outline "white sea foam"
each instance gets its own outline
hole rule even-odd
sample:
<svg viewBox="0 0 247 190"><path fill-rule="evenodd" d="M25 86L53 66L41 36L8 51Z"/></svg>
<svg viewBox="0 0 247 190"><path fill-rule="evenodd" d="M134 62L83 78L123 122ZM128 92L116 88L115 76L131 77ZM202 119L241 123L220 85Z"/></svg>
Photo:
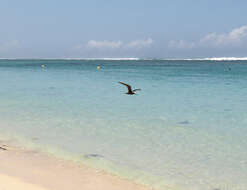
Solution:
<svg viewBox="0 0 247 190"><path fill-rule="evenodd" d="M243 61L247 60L247 57L213 57L209 58L180 58L182 59L176 58L144 58L66 58L64 59L71 60L151 60L149 61L154 60L183 60L192 61L194 60L205 61L203 60L208 61Z"/></svg>
<svg viewBox="0 0 247 190"><path fill-rule="evenodd" d="M0 60L143 60L143 59L132 57L134 58L0 58Z"/></svg>
<svg viewBox="0 0 247 190"><path fill-rule="evenodd" d="M247 57L213 57L211 58L204 58L190 59L184 59L187 60L202 60L217 61L236 61L241 60L239 61L243 60L247 60Z"/></svg>
<svg viewBox="0 0 247 190"><path fill-rule="evenodd" d="M143 60L150 61L155 60L180 61L202 61L247 61L247 57L220 57L202 58L142 58L131 57L127 58L0 58L0 60L106 60L113 61L120 60L118 61L124 60L126 61L131 60L129 61L138 60Z"/></svg>
<svg viewBox="0 0 247 190"><path fill-rule="evenodd" d="M161 59L153 59L156 60L161 60L176 61L180 61L178 60L183 61L244 61L246 60L247 62L247 57L213 57L209 58L177 58Z"/></svg>
<svg viewBox="0 0 247 190"><path fill-rule="evenodd" d="M139 58L64 58L67 60L142 60Z"/></svg>

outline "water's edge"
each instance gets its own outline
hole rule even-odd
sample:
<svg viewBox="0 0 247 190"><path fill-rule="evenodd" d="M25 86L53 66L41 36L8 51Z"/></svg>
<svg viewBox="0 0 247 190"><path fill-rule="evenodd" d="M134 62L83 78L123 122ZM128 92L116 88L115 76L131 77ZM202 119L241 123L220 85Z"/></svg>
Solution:
<svg viewBox="0 0 247 190"><path fill-rule="evenodd" d="M163 178L157 176L153 176L145 172L131 168L121 165L117 165L109 160L106 159L101 155L94 154L84 155L77 154L62 150L61 148L48 146L40 144L36 142L31 141L22 136L18 134L10 134L1 131L0 138L0 142L3 144L11 144L12 146L19 147L26 150L38 152L47 155L51 156L56 159L60 159L73 162L74 163L87 166L94 169L103 171L111 175L117 176L122 179L125 179L137 184L146 186L148 188L158 190L182 190L173 187L169 187L169 183L165 182Z"/></svg>

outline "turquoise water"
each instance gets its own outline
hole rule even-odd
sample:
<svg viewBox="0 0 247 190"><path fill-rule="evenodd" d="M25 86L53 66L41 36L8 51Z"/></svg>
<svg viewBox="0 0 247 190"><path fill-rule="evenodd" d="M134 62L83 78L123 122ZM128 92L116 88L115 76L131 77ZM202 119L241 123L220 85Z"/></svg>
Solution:
<svg viewBox="0 0 247 190"><path fill-rule="evenodd" d="M0 60L0 129L1 135L9 139L16 138L24 139L46 150L54 150L54 154L61 151L86 161L90 160L96 166L130 178L138 182L145 183L163 190L166 183L171 189L188 190L247 190L247 184L247 65L247 61L224 61L134 60L125 61L117 60L113 61L107 60ZM135 88L141 88L137 95L131 96L125 95L126 88L117 82L121 81L131 84ZM97 70L99 64L101 69Z"/></svg>

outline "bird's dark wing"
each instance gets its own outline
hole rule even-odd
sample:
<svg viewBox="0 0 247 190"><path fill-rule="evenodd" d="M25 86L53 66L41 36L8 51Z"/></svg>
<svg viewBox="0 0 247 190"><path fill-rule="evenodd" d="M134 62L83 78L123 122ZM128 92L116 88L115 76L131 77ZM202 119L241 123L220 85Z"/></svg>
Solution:
<svg viewBox="0 0 247 190"><path fill-rule="evenodd" d="M133 92L142 90L140 89L134 89Z"/></svg>
<svg viewBox="0 0 247 190"><path fill-rule="evenodd" d="M125 85L128 89L128 92L131 93L132 91L131 86L125 83L121 82L118 83Z"/></svg>

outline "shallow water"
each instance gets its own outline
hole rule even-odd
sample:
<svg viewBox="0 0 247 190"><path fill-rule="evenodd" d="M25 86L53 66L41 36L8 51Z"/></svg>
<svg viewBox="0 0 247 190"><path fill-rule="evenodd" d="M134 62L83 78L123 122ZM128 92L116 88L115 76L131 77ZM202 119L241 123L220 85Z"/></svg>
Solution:
<svg viewBox="0 0 247 190"><path fill-rule="evenodd" d="M68 154L75 155L84 160L89 160L95 165L122 175L126 175L137 181L161 188L166 184L175 189L188 190L211 190L215 189L228 190L247 190L247 103L246 99L247 89L247 61L200 61L131 60L127 61L93 60L0 60L0 108L1 134L13 138L21 138L43 147L43 149L62 150ZM123 81L143 90L134 96L125 96L126 88L117 82ZM96 70L99 64L101 70ZM44 69L40 66L44 64Z"/></svg>

